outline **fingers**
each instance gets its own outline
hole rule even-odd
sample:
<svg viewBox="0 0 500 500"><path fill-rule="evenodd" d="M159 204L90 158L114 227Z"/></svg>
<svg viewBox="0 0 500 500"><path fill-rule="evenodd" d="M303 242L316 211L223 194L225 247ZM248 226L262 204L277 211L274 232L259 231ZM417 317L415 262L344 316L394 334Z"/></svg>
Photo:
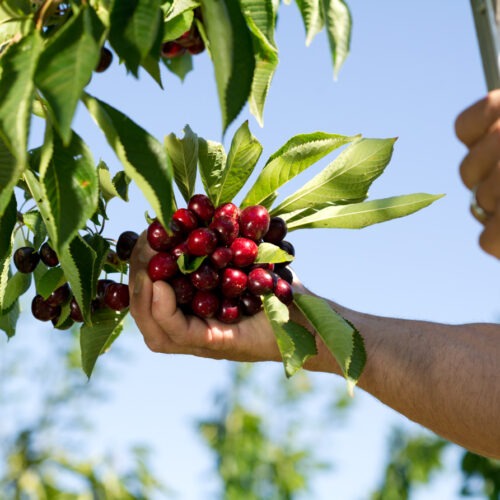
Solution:
<svg viewBox="0 0 500 500"><path fill-rule="evenodd" d="M490 171L488 175L484 181L477 183L476 194L476 198L477 202L486 212L491 214L494 213L497 208L500 201L500 162L497 163Z"/></svg>
<svg viewBox="0 0 500 500"><path fill-rule="evenodd" d="M469 152L465 157L460 166L460 174L465 185L471 189L489 176L492 170L496 167L497 163L500 158L500 120L487 133L487 134L478 141L470 148Z"/></svg>
<svg viewBox="0 0 500 500"><path fill-rule="evenodd" d="M482 249L493 256L500 259L500 204L499 204L496 211L493 215L485 224L484 230L480 236L479 243Z"/></svg>
<svg viewBox="0 0 500 500"><path fill-rule="evenodd" d="M484 136L491 127L500 117L500 90L496 90L491 92L485 97L468 108L458 116L455 122L455 131L459 140L469 147L475 144L480 138Z"/></svg>
<svg viewBox="0 0 500 500"><path fill-rule="evenodd" d="M132 253L129 263L129 286L131 295L133 295L135 283L135 279L138 272L147 270L148 263L151 258L156 252L153 251L147 242L146 232L143 232L138 239Z"/></svg>

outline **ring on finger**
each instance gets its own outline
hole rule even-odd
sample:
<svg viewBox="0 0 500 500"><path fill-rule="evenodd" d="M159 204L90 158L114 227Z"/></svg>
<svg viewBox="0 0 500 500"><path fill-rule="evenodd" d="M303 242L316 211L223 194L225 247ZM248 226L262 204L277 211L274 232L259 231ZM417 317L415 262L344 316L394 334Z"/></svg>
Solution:
<svg viewBox="0 0 500 500"><path fill-rule="evenodd" d="M472 194L470 205L470 210L472 214L479 222L484 223L490 218L492 214L483 209L479 204L477 198L477 185L473 187L471 192Z"/></svg>

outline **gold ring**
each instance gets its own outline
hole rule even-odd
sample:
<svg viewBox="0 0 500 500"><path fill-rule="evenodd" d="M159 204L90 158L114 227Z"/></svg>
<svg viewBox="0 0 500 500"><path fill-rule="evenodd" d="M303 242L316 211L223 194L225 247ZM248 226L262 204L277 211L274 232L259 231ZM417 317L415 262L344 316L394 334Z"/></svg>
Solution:
<svg viewBox="0 0 500 500"><path fill-rule="evenodd" d="M484 210L479 204L476 197L477 189L477 185L472 188L472 195L470 205L470 210L473 216L481 223L485 223L491 216L491 214Z"/></svg>

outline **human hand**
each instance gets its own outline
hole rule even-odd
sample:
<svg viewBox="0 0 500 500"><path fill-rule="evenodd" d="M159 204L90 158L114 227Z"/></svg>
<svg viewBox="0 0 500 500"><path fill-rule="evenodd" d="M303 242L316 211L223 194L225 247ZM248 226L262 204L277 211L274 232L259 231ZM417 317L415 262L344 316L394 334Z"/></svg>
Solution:
<svg viewBox="0 0 500 500"><path fill-rule="evenodd" d="M460 168L460 174L465 185L470 189L475 191L476 204L484 211L484 216L475 217L484 225L479 241L480 246L488 253L500 259L500 89L491 92L483 99L468 108L457 117L455 124L456 135L467 147L469 151L462 162Z"/></svg>
<svg viewBox="0 0 500 500"><path fill-rule="evenodd" d="M196 356L237 361L279 361L281 358L271 326L263 312L250 317L246 317L237 324L225 324L213 319L204 320L194 316L186 316L176 305L175 295L171 286L162 281L152 282L147 273L148 262L155 253L148 245L144 232L137 242L130 260L129 284L130 290L130 311L144 337L146 345L154 352L163 353L191 354Z"/></svg>

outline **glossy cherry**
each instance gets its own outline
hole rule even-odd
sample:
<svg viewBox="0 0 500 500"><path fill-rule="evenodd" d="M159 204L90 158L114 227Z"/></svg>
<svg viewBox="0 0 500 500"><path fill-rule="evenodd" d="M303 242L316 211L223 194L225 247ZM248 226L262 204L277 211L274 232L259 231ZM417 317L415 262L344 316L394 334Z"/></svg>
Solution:
<svg viewBox="0 0 500 500"><path fill-rule="evenodd" d="M191 281L187 276L183 275L177 275L169 280L169 283L172 287L174 291L176 298L177 304L184 305L190 303L195 293L195 289Z"/></svg>
<svg viewBox="0 0 500 500"><path fill-rule="evenodd" d="M288 282L281 278L278 278L274 289L274 293L278 299L286 305L290 305L293 301L293 291L291 286Z"/></svg>
<svg viewBox="0 0 500 500"><path fill-rule="evenodd" d="M70 302L70 317L76 322L82 322L84 321L83 316L81 312L81 310L75 298L73 297Z"/></svg>
<svg viewBox="0 0 500 500"><path fill-rule="evenodd" d="M254 268L248 275L248 286L249 291L255 295L264 295L272 292L274 289L276 279L271 272L265 269L261 268Z"/></svg>
<svg viewBox="0 0 500 500"><path fill-rule="evenodd" d="M169 253L164 252L160 252L153 256L150 260L148 266L148 275L152 281L167 280L172 277L178 272L178 268L177 261L175 257Z"/></svg>
<svg viewBox="0 0 500 500"><path fill-rule="evenodd" d="M207 228L198 228L193 231L189 235L187 240L187 244L188 250L191 255L198 256L202 256L211 254L215 249L217 245L217 238L215 234L211 229Z"/></svg>
<svg viewBox="0 0 500 500"><path fill-rule="evenodd" d="M245 272L240 269L227 267L222 272L220 284L221 289L222 293L225 297L233 298L238 296L242 294L247 288L248 278Z"/></svg>
<svg viewBox="0 0 500 500"><path fill-rule="evenodd" d="M243 238L239 237L234 240L230 247L233 253L233 258L232 260L233 264L239 267L246 267L254 263L258 253L258 245L252 240L247 238Z"/></svg>
<svg viewBox="0 0 500 500"><path fill-rule="evenodd" d="M263 240L273 244L277 244L282 241L285 237L287 233L287 225L285 221L280 217L275 216L271 218L268 230L263 236Z"/></svg>
<svg viewBox="0 0 500 500"><path fill-rule="evenodd" d="M213 267L210 263L203 262L200 267L189 275L191 282L196 289L201 290L211 290L217 287L219 280L219 274Z"/></svg>
<svg viewBox="0 0 500 500"><path fill-rule="evenodd" d="M198 227L198 221L196 216L193 212L186 208L180 208L176 210L172 216L172 222L175 223L179 230L185 234L188 234L196 228Z"/></svg>
<svg viewBox="0 0 500 500"><path fill-rule="evenodd" d="M234 298L226 298L228 297L222 299L219 309L217 313L217 319L222 322L229 324L237 323L241 317L242 313L242 309L239 300Z"/></svg>
<svg viewBox="0 0 500 500"><path fill-rule="evenodd" d="M228 266L232 259L233 253L231 249L226 247L217 247L212 253L209 257L211 263L218 269L222 269Z"/></svg>
<svg viewBox="0 0 500 500"><path fill-rule="evenodd" d="M58 257L56 253L53 249L48 242L44 242L41 246L39 250L40 259L46 266L50 267L54 267L58 265L59 261Z"/></svg>
<svg viewBox="0 0 500 500"><path fill-rule="evenodd" d="M136 232L130 231L126 231L121 233L117 241L116 248L116 252L119 258L123 261L128 261L131 255L139 236Z"/></svg>
<svg viewBox="0 0 500 500"><path fill-rule="evenodd" d="M240 216L240 232L242 236L257 241L261 239L268 231L270 224L270 217L266 207L259 205L253 205L242 210Z"/></svg>
<svg viewBox="0 0 500 500"><path fill-rule="evenodd" d="M15 266L19 272L24 273L30 273L34 271L38 264L40 260L40 256L38 252L32 247L27 246L19 248L14 252L13 258Z"/></svg>
<svg viewBox="0 0 500 500"><path fill-rule="evenodd" d="M202 194L194 194L190 199L188 203L188 209L194 213L197 217L200 222L204 224L208 224L213 217L215 212L215 208L212 202L206 195Z"/></svg>
<svg viewBox="0 0 500 500"><path fill-rule="evenodd" d="M116 311L121 311L129 306L129 290L128 285L119 283L113 283L108 285L105 292L104 299L105 304L110 308Z"/></svg>
<svg viewBox="0 0 500 500"><path fill-rule="evenodd" d="M221 215L214 218L210 224L209 227L217 236L219 242L224 245L231 245L234 240L235 240L239 233L239 226L238 222L234 219L227 216Z"/></svg>
<svg viewBox="0 0 500 500"><path fill-rule="evenodd" d="M113 55L111 51L107 48L102 46L101 50L100 59L98 63L98 64L94 70L97 73L101 73L107 70L111 64L113 59Z"/></svg>
<svg viewBox="0 0 500 500"><path fill-rule="evenodd" d="M191 302L191 308L194 314L202 318L208 319L214 317L219 307L219 298L213 291L207 291L197 290Z"/></svg>
<svg viewBox="0 0 500 500"><path fill-rule="evenodd" d="M68 283L65 283L52 292L46 300L47 303L51 306L56 307L61 305L69 299L71 294L71 291Z"/></svg>
<svg viewBox="0 0 500 500"><path fill-rule="evenodd" d="M32 315L37 319L41 321L48 321L53 319L59 316L61 312L60 306L54 307L47 303L41 295L37 294L32 301L31 307Z"/></svg>
<svg viewBox="0 0 500 500"><path fill-rule="evenodd" d="M214 219L223 216L229 217L239 222L240 210L235 204L231 203L226 203L217 207L214 214Z"/></svg>
<svg viewBox="0 0 500 500"><path fill-rule="evenodd" d="M180 243L181 239L179 235L175 233L169 234L161 224L159 221L153 221L149 226L147 232L147 239L149 244L153 250L158 251L167 251L171 249L175 246Z"/></svg>
<svg viewBox="0 0 500 500"><path fill-rule="evenodd" d="M243 313L248 316L252 316L260 312L263 308L263 304L261 298L248 292L244 292L240 299Z"/></svg>

